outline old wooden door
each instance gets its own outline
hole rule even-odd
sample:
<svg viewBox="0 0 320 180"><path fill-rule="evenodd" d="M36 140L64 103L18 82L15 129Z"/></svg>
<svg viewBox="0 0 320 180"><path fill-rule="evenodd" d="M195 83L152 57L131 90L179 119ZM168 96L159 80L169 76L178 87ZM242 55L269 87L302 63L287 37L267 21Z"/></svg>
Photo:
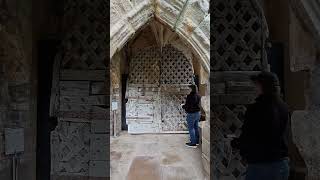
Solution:
<svg viewBox="0 0 320 180"><path fill-rule="evenodd" d="M222 0L216 0L212 2L213 16L219 18L215 20L213 30L211 35L214 37L214 44L212 47L213 56L210 63L210 79L211 87L210 104L212 115L210 115L211 128L210 145L212 174L211 178L215 180L224 179L241 180L245 178L246 163L242 159L238 151L230 146L230 141L224 136L231 134L240 135L245 113L247 105L251 103L254 99L255 93L250 80L249 76L263 70L268 70L268 65L266 59L266 52L264 47L267 36L267 25L258 4L255 0L230 1Z"/></svg>
<svg viewBox="0 0 320 180"><path fill-rule="evenodd" d="M193 83L193 74L191 62L178 50L172 46L169 45L162 48L162 51L157 47L146 48L139 51L132 59L130 63L130 70L126 95L128 99L127 106L127 113L126 115L129 133L157 133L183 131L186 130L185 117L185 113L180 104L184 103L184 100L188 92L187 86Z"/></svg>
<svg viewBox="0 0 320 180"><path fill-rule="evenodd" d="M84 1L68 0L63 3L64 7L63 12L63 27L67 27L68 31L63 32L63 39L55 58L53 74L53 82L51 92L51 109L52 115L58 117L58 125L51 135L51 180L58 180L77 179L86 180L99 178L106 179L110 178L109 167L109 152L110 134L109 121L110 117L109 100L109 85L110 79L108 76L109 63L106 61L109 57L105 50L109 42L106 41L106 35L109 29L104 21L106 14L103 10L107 8L108 2L104 1L97 1L93 4L92 1ZM70 17L72 17L72 23L70 23Z"/></svg>

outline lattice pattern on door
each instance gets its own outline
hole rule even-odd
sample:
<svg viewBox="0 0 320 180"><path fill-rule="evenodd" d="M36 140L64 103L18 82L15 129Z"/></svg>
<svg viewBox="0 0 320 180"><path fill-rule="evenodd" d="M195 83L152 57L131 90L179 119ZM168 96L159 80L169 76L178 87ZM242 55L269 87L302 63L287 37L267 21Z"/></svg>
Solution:
<svg viewBox="0 0 320 180"><path fill-rule="evenodd" d="M230 141L226 139L224 135L233 134L240 135L240 128L243 123L243 118L246 108L244 105L218 105L214 107L215 117L212 128L215 133L211 140L211 152L213 155L212 163L214 172L213 173L217 179L225 178L227 177L231 179L239 180L244 179L245 175L246 165L242 160L239 151L231 148Z"/></svg>
<svg viewBox="0 0 320 180"><path fill-rule="evenodd" d="M161 109L162 127L162 131L183 131L187 130L186 118L186 114L185 112L180 105L180 104L185 103L185 98L186 98L184 94L161 94Z"/></svg>
<svg viewBox="0 0 320 180"><path fill-rule="evenodd" d="M265 33L266 27L260 13L253 5L252 0L231 1L223 0L216 0L212 2L213 6L213 16L215 17L214 24L214 30L212 34L214 43L214 56L211 63L211 70L216 71L248 71L253 70L258 71L267 68L263 62L266 56L264 49L264 45L267 34Z"/></svg>
<svg viewBox="0 0 320 180"><path fill-rule="evenodd" d="M248 94L250 87L238 88L229 87L230 82L239 82L238 79L242 76L249 76L248 71L256 71L267 70L268 66L266 58L265 42L268 36L267 24L261 10L258 6L257 0L243 0L239 1L225 0L215 0L210 2L210 7L214 18L213 27L214 30L211 35L214 45L212 50L214 55L211 60L210 65L210 70L219 74L218 81L211 85L217 88L220 95L214 106L212 119L211 134L211 155L213 170L214 180L223 179L229 179L240 180L244 178L243 174L245 170L245 164L236 150L231 151L231 147L228 140L224 136L228 134L235 134L239 136L241 132L240 128L243 122L243 115L246 109L244 105L248 103L248 98L236 99L232 99L233 95ZM229 71L242 71L239 78L235 76L234 72ZM243 82L250 81L247 77ZM245 85L250 83L241 83Z"/></svg>
<svg viewBox="0 0 320 180"><path fill-rule="evenodd" d="M144 49L138 52L132 59L130 63L130 67L129 82L131 84L177 84L193 84L193 74L191 62L183 55L183 53L170 45L168 45L162 48L162 53L159 47L153 47Z"/></svg>
<svg viewBox="0 0 320 180"><path fill-rule="evenodd" d="M107 57L106 49L107 43L106 33L108 30L106 25L104 21L105 13L104 8L106 8L107 3L104 1L98 1L93 3L90 1L82 1L68 0L65 6L66 16L71 16L74 22L69 22L75 24L67 34L65 39L63 42L62 47L64 54L62 60L62 67L65 69L106 69L105 61ZM81 15L78 14L81 12Z"/></svg>
<svg viewBox="0 0 320 180"><path fill-rule="evenodd" d="M59 101L60 99L61 91L59 92L63 84L62 72L67 69L70 73L72 70L81 70L85 73L98 72L94 70L107 69L109 63L107 51L108 44L106 35L108 30L105 22L105 18L109 13L105 11L109 3L106 1L78 0L65 0L63 3L63 17L62 26L58 26L64 34L62 43L55 61L57 65L55 74L56 86L52 88L55 90L57 95L55 105L59 119L59 125L52 134L51 150L52 167L51 171L52 179L69 179L69 176L82 176L81 179L87 179L93 171L99 170L99 167L91 167L99 159L99 164L107 166L107 161L101 157L97 158L91 155L95 153L93 148L97 140L89 138L94 136L96 132L91 130L91 120L96 120L100 119L107 120L108 114L106 111L99 108L93 108L92 104L88 102L84 103L81 109L76 109L65 111L60 111L62 106ZM94 88L99 85L93 85L94 81L88 82L88 78L78 79L73 75L67 79L76 93L80 88L84 93L77 93L72 95L76 99L94 99L98 98L96 92L92 93ZM105 78L98 75L94 77L100 80ZM88 84L88 86L82 87L81 83ZM78 102L70 102L70 106ZM106 126L104 133L109 131ZM100 150L101 154L107 150ZM109 91L103 90L102 94ZM87 108L88 112L82 112ZM66 122L68 120L74 122ZM67 96L71 95L70 92Z"/></svg>
<svg viewBox="0 0 320 180"><path fill-rule="evenodd" d="M161 58L161 74L160 83L163 84L192 84L193 82L193 73L191 64L183 54L182 52L177 50L171 46L167 46L162 49Z"/></svg>
<svg viewBox="0 0 320 180"><path fill-rule="evenodd" d="M135 57L133 57L130 63L130 68L129 83L132 84L153 84L158 86L159 85L160 75L160 66L159 64L161 59L161 55L159 50L158 49L160 48L152 47L150 48L139 51Z"/></svg>
<svg viewBox="0 0 320 180"><path fill-rule="evenodd" d="M56 129L52 134L52 172L61 175L73 175L88 176L89 174L90 135L90 123L76 123L63 121L59 121L59 123Z"/></svg>
<svg viewBox="0 0 320 180"><path fill-rule="evenodd" d="M129 83L129 87L127 90L128 101L127 106L128 113L127 114L127 120L129 128L136 126L135 123L142 123L143 120L130 121L129 119L143 119L143 116L136 113L139 102L135 99L145 98L149 96L157 97L155 100L155 106L153 122L154 126L160 128L155 132L172 131L182 131L186 130L185 117L185 112L180 106L186 97L185 85L194 83L192 66L191 62L185 57L183 53L178 50L171 45L167 45L161 49L158 47L151 47L140 50L132 59L130 63ZM155 91L148 91L144 89L149 88L159 88ZM143 132L141 131L150 132L146 129L140 129L136 131ZM162 127L158 127L160 123Z"/></svg>

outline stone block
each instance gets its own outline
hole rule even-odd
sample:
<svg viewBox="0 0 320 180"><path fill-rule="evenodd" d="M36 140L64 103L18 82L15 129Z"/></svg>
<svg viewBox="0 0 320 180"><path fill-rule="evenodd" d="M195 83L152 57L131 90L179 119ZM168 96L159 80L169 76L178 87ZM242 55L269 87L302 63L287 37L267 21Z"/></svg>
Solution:
<svg viewBox="0 0 320 180"><path fill-rule="evenodd" d="M320 111L295 111L292 115L292 130L293 140L301 154L304 160L307 167L307 179L313 180L314 179L318 179L320 176L320 166L319 168L320 160L320 134L319 136L320 128Z"/></svg>
<svg viewBox="0 0 320 180"><path fill-rule="evenodd" d="M210 176L210 161L209 157L206 156L202 154L202 161L203 167L205 172L208 177Z"/></svg>
<svg viewBox="0 0 320 180"><path fill-rule="evenodd" d="M186 7L182 22L181 21L181 26L188 24L192 27L194 28L198 26L203 20L208 12L209 8L209 3L206 1L193 1ZM188 32L187 30L186 32Z"/></svg>
<svg viewBox="0 0 320 180"><path fill-rule="evenodd" d="M154 16L153 11L150 7L152 7L153 3L152 5L151 1L144 1L137 4L136 4L135 8L132 9L128 14L128 20L132 26L135 30L139 30L142 26Z"/></svg>
<svg viewBox="0 0 320 180"><path fill-rule="evenodd" d="M184 2L180 1L181 0L175 1L171 1L166 0L162 1L159 1L159 5L157 7L156 16L163 21L167 22L167 24L171 27L173 27L175 22L176 22L176 17L178 17L183 6Z"/></svg>
<svg viewBox="0 0 320 180"><path fill-rule="evenodd" d="M208 92L207 91L208 88L206 87L209 85L205 84L200 84L199 87L199 92L201 96L206 96Z"/></svg>
<svg viewBox="0 0 320 180"><path fill-rule="evenodd" d="M206 125L208 123L205 123L202 129L202 138L208 141L209 143L210 141L210 127Z"/></svg>
<svg viewBox="0 0 320 180"><path fill-rule="evenodd" d="M208 157L210 157L210 142L207 140L203 138L202 139L202 153Z"/></svg>

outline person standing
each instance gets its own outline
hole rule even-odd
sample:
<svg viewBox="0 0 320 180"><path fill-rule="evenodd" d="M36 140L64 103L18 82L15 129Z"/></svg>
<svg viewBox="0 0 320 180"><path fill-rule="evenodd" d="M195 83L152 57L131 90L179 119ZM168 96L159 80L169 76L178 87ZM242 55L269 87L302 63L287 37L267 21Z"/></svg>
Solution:
<svg viewBox="0 0 320 180"><path fill-rule="evenodd" d="M182 107L186 111L187 115L186 121L187 120L188 127L190 138L190 142L186 143L186 146L194 148L196 148L199 143L199 131L198 126L200 118L200 110L201 97L198 93L197 86L195 85L190 85L191 92L187 95L186 102Z"/></svg>
<svg viewBox="0 0 320 180"><path fill-rule="evenodd" d="M234 139L231 143L232 147L240 149L240 154L244 160L248 163L246 178L246 180L287 180L289 175L288 141L289 139L289 112L288 107L284 101L280 97L280 91L279 80L275 74L268 72L262 72L259 74L251 77L251 79L255 85L258 97L256 99L255 103L249 105L245 114L244 123L242 127L242 132L239 138Z"/></svg>

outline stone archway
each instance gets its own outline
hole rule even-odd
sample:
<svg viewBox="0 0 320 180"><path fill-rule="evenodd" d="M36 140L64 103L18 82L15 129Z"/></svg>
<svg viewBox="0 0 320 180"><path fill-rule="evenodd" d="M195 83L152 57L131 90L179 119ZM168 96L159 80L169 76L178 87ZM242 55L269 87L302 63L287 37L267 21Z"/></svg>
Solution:
<svg viewBox="0 0 320 180"><path fill-rule="evenodd" d="M103 81L108 81L104 75L108 65L103 49L106 45L104 38L105 27L102 21L92 21L92 19L102 20L104 16L101 10L102 5L93 6L88 2L80 2L68 1L70 13L66 13L65 23L69 23L70 17L77 16L76 21L86 23L71 28L63 43L64 54L57 55L57 63L59 68L55 71L58 75L54 84L53 99L54 111L59 117L59 125L53 136L53 177L58 178L72 176L89 177L94 176L103 177L107 176L107 172L102 172L98 170L107 166L107 152L100 146L108 143L109 136L106 121L108 114L106 94L108 85ZM222 88L213 90L213 103L216 107L215 111L229 116L223 116L225 121L215 134L211 151L207 156L226 157L225 153L214 151L225 140L218 135L228 134L227 129L237 129L241 124L239 120L245 104L249 101L250 97L242 95L250 92L251 88L246 81L249 74L264 69L268 69L264 56L264 42L267 36L263 15L259 10L254 2L248 0L238 4L232 4L233 7L243 8L246 15L241 23L243 27L242 33L230 32L239 36L232 39L222 35L214 34L216 45L214 49L215 54L214 59L211 63L217 63L224 64L228 62L230 66L219 67L213 64L210 65L216 70L211 74L216 86ZM208 12L208 1L204 0L194 1L148 1L111 1L111 11L110 58L127 43L131 37L149 21L154 18L168 26L177 33L182 40L187 43L206 71L209 72L210 62L210 32L209 28L210 16ZM222 10L216 15L226 19L219 22L236 31L238 26L231 27L229 17L238 18L236 11L231 12ZM241 173L243 169L231 170L227 168L223 170L216 167L213 174L221 176L221 172L235 175ZM224 44L225 52L231 51L230 53L218 55L218 47L224 40L219 41L220 36L233 45ZM213 8L219 10L218 2L228 3L224 1L214 1ZM225 158L215 159L215 163L220 164L225 162ZM239 158L234 156L233 161L239 164ZM237 60L235 53L238 53L241 58ZM73 96L77 90L79 96ZM78 142L76 146L72 146L73 142ZM212 122L220 122L215 118ZM226 47L235 47L232 50ZM241 50L238 46L246 48ZM235 83L238 79L241 83ZM215 127L211 127L213 133ZM248 38L247 33L252 36Z"/></svg>
<svg viewBox="0 0 320 180"><path fill-rule="evenodd" d="M124 0L122 1L111 1L111 10L110 19L112 20L110 24L111 29L110 38L110 58L114 55L116 51L120 50L137 31L151 20L154 18L166 25L171 29L176 32L183 41L188 43L207 71L209 71L210 57L210 25L209 2L206 0L190 1L192 2L184 1L151 1L147 0L137 1L139 0L131 1Z"/></svg>
<svg viewBox="0 0 320 180"><path fill-rule="evenodd" d="M114 20L111 22L110 47L110 57L113 57L116 51L119 51L147 25L151 25L153 33L157 36L156 40L159 48L171 43L170 39L172 40L177 34L182 41L175 44L175 47L183 51L184 54L195 54L201 65L206 73L209 73L210 30L209 25L210 21L209 6L209 2L205 0L200 1L194 1L190 2L186 1L136 1L111 1L111 13L110 17ZM180 47L179 43L187 44L188 48ZM160 26L156 27L155 24L163 24ZM166 33L169 31L173 31L173 33ZM158 23L153 23L152 21L156 21Z"/></svg>
<svg viewBox="0 0 320 180"><path fill-rule="evenodd" d="M111 33L111 57L119 49L121 49L135 32L152 18L156 19L172 28L181 38L191 46L191 48L199 58L202 64L206 69L211 71L211 82L215 82L210 86L214 87L211 91L211 104L214 108L215 116L211 116L212 125L210 130L212 134L211 146L206 158L214 160L211 164L214 168L213 175L219 178L232 176L236 179L240 179L245 165L241 163L240 157L238 153L233 154L230 159L233 164L229 167L227 159L230 155L223 149L225 141L224 136L229 133L234 133L239 134L242 123L241 119L246 105L253 101L252 88L249 82L249 75L256 73L262 70L269 70L269 66L266 58L265 43L268 36L268 30L266 21L262 10L257 1L253 0L237 1L232 2L220 0L210 2L213 9L215 19L212 36L214 43L213 52L214 56L209 62L209 54L210 50L208 42L210 36L209 29L209 17L204 10L209 1L194 1L190 4L186 1L158 1L154 2L146 1L140 1L144 3L128 2L111 2L112 11L111 16L115 21L111 23L113 27ZM191 14L196 16L191 18Z"/></svg>

